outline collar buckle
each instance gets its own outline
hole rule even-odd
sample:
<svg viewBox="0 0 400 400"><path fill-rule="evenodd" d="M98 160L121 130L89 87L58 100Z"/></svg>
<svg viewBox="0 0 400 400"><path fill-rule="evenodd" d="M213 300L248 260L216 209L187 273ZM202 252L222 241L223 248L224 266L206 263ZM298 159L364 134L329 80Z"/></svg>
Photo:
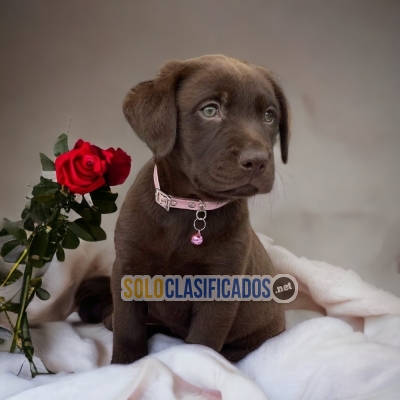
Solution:
<svg viewBox="0 0 400 400"><path fill-rule="evenodd" d="M157 204L158 204L168 211L169 211L171 203L171 197L163 192L159 189L156 189L155 196L155 200Z"/></svg>

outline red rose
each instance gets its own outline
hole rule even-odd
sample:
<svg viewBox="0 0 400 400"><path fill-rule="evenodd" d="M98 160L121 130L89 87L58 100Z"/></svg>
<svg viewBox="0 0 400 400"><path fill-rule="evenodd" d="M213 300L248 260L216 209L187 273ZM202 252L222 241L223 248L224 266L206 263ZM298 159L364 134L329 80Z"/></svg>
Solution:
<svg viewBox="0 0 400 400"><path fill-rule="evenodd" d="M76 143L73 149L57 157L55 161L57 182L68 187L71 192L79 194L84 194L89 193L107 184L112 186L122 184L126 179L129 174L131 165L131 158L124 152L120 149L116 150L112 148L104 150L80 139Z"/></svg>
<svg viewBox="0 0 400 400"><path fill-rule="evenodd" d="M131 166L131 157L125 152L118 147L117 150L110 148L104 151L112 154L112 158L106 176L107 185L114 186L124 183L130 172Z"/></svg>
<svg viewBox="0 0 400 400"><path fill-rule="evenodd" d="M104 174L106 173L108 167L106 158L102 151L98 147L79 139L73 149L57 157L55 161L57 181L62 185L67 186L72 193L85 194L97 189L105 184Z"/></svg>

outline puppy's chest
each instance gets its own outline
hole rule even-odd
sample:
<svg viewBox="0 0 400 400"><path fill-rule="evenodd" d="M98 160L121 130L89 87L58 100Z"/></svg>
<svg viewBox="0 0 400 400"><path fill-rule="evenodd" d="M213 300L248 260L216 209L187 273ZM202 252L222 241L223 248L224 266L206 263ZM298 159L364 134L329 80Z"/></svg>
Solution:
<svg viewBox="0 0 400 400"><path fill-rule="evenodd" d="M207 216L206 223L201 231L202 241L200 245L193 244L192 237L198 233L194 226L196 212L181 210L170 210L170 212L156 208L154 214L148 215L146 219L142 218L135 218L132 235L133 241L138 248L142 249L141 255L146 259L144 263L135 263L135 274L158 275L233 275L243 273L241 269L245 263L249 240L247 231L243 228L233 227L226 223L222 223L219 214L212 211ZM204 226L198 223L198 229Z"/></svg>
<svg viewBox="0 0 400 400"><path fill-rule="evenodd" d="M162 263L153 263L148 273L151 275L177 275L181 276L190 275L200 275L231 274L233 267L225 264L220 264L217 260L213 260L209 255L201 257L200 255L188 254L184 250L180 251L176 251L168 257L164 257Z"/></svg>
<svg viewBox="0 0 400 400"><path fill-rule="evenodd" d="M137 262L132 264L135 274L153 275L177 275L181 276L190 275L233 275L242 273L243 262L239 262L241 255L224 245L214 246L213 243L204 243L198 246L192 244L189 238L179 242L169 242L153 240L152 244L147 244L145 254L147 254L145 262Z"/></svg>
<svg viewBox="0 0 400 400"><path fill-rule="evenodd" d="M142 237L142 248L147 248L150 260L150 270L145 272L152 275L162 274L169 275L198 275L221 274L227 274L236 273L232 269L234 263L232 259L232 251L223 240L222 242L210 232L201 232L203 241L199 246L192 243L192 236L198 233L193 229L184 229L180 230L172 231L159 231L157 234L147 238Z"/></svg>

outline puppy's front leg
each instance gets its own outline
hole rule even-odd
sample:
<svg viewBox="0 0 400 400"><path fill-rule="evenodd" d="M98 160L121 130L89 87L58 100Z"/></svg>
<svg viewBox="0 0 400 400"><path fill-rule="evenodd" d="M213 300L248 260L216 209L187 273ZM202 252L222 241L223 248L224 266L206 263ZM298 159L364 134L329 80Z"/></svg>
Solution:
<svg viewBox="0 0 400 400"><path fill-rule="evenodd" d="M148 310L147 309L147 303L143 301L124 301L121 297L121 279L125 274L121 272L124 269L119 265L119 261L117 257L114 267L112 279L112 288L114 308L113 319L113 350L112 363L117 364L129 364L147 355L148 351L147 345L146 324Z"/></svg>
<svg viewBox="0 0 400 400"><path fill-rule="evenodd" d="M194 305L193 315L188 336L187 335L186 342L188 343L205 345L212 348L218 352L220 352L230 331L240 303L236 301L209 301L207 302L195 302Z"/></svg>

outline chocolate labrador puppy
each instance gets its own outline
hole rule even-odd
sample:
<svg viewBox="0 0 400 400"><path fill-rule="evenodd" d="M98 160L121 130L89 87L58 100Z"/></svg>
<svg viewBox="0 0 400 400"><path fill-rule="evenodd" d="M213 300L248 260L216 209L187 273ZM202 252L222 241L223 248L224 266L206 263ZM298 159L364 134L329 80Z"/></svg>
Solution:
<svg viewBox="0 0 400 400"><path fill-rule="evenodd" d="M282 160L287 163L289 136L288 105L282 90L269 71L249 63L219 55L213 55L182 61L171 61L162 66L157 77L153 80L138 84L127 95L123 108L126 117L133 129L152 151L154 156L140 171L123 204L115 231L116 260L113 268L110 293L109 282L106 278L84 282L77 295L81 318L92 323L102 320L114 332L113 363L127 364L147 355L147 338L154 332L167 332L191 343L209 346L232 361L237 361L262 344L265 340L281 333L285 327L283 306L275 301L122 301L121 296L121 278L126 275L274 275L273 267L267 253L250 226L247 198L260 193L268 193L274 184L274 158L273 147L279 135ZM207 210L206 228L193 237L196 231L193 225L197 210ZM159 181L152 178L156 164Z"/></svg>

